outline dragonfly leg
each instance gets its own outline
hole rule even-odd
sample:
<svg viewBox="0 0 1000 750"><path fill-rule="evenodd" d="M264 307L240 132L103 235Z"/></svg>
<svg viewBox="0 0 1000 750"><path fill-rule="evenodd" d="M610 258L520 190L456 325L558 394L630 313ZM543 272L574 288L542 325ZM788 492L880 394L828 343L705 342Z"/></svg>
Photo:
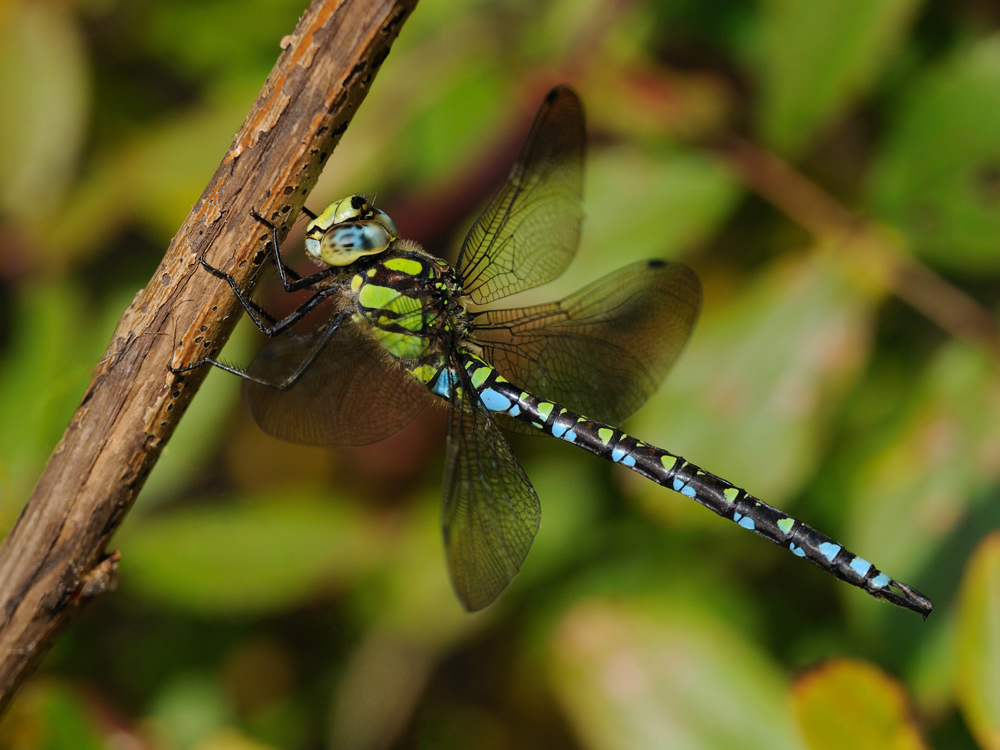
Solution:
<svg viewBox="0 0 1000 750"><path fill-rule="evenodd" d="M202 258L201 265L214 276L227 282L246 312L258 329L268 337L272 337L284 331L307 314L330 294L325 290L321 290L283 319L277 320L250 299L243 294L235 280L231 275L212 266ZM265 323L265 318L271 322L270 326Z"/></svg>
<svg viewBox="0 0 1000 750"><path fill-rule="evenodd" d="M278 380L270 380L247 373L242 377L253 382L275 390L286 391L293 387L310 368L335 335L343 322L349 315L349 311L341 311L335 316L317 333L315 343L309 351L292 372Z"/></svg>
<svg viewBox="0 0 1000 750"><path fill-rule="evenodd" d="M245 379L253 379L247 372L237 367L221 362L210 357L205 357L193 363L177 368L168 365L168 370L175 375L180 375L207 365L213 366L230 373Z"/></svg>
<svg viewBox="0 0 1000 750"><path fill-rule="evenodd" d="M296 369L279 380L272 380L254 375L241 368L221 362L211 357L205 357L193 363L177 368L171 366L167 367L174 375L180 375L206 365L213 366L251 382L273 389L285 391L292 387L312 365L323 350L339 329L341 324L348 315L347 311L341 311L328 322L318 335L315 344L299 364Z"/></svg>
<svg viewBox="0 0 1000 750"><path fill-rule="evenodd" d="M302 276L293 269L281 262L281 269L287 277L291 278L295 282L301 281ZM315 220L318 216L304 205L301 210L310 220ZM276 243L275 233L272 226L272 246ZM275 254L276 259L278 259L279 255Z"/></svg>
<svg viewBox="0 0 1000 750"><path fill-rule="evenodd" d="M290 268L285 265L281 257L277 226L254 210L250 210L253 218L267 227L271 235L271 248L273 253L281 282L286 292L293 292L306 288L331 275L337 269L329 267L307 277L302 277Z"/></svg>
<svg viewBox="0 0 1000 750"><path fill-rule="evenodd" d="M245 300L252 306L260 318L269 322L272 326L278 322L278 318L266 310L251 299Z"/></svg>

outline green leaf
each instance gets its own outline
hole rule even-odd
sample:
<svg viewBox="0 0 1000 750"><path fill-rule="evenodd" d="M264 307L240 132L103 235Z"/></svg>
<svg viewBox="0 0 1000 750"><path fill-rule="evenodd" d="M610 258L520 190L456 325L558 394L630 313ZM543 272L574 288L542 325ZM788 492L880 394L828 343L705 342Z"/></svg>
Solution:
<svg viewBox="0 0 1000 750"><path fill-rule="evenodd" d="M290 33L303 6L295 0L274 0L249 4L244 0L214 0L210 2L181 1L166 3L151 3L144 7L143 22L130 28L146 51L160 57L193 79L220 87L231 86L252 76L255 81L266 75L280 51L276 41L283 34ZM234 33L233 19L240 19L240 33ZM253 15L252 21L245 17L249 14Z"/></svg>
<svg viewBox="0 0 1000 750"><path fill-rule="evenodd" d="M767 0L763 6L759 59L759 72L762 94L759 119L764 138L769 145L784 153L794 153L807 143L816 130L838 115L857 98L871 87L901 43L921 0L839 0L835 2L817 2L813 0Z"/></svg>
<svg viewBox="0 0 1000 750"><path fill-rule="evenodd" d="M891 428L895 434L872 443L885 445L881 450L874 450L845 490L850 515L845 540L850 548L865 556L878 553L876 564L892 576L920 587L911 577L925 567L944 537L960 522L970 505L997 481L994 453L996 426L1000 420L1000 393L997 389L994 363L988 356L955 342L943 348L917 381L915 398L909 414Z"/></svg>
<svg viewBox="0 0 1000 750"><path fill-rule="evenodd" d="M408 165L407 180L424 182L431 181L467 167L491 140L495 144L507 131L501 127L505 119L503 98L504 78L493 68L476 64L478 57L455 69L441 71L446 77L436 91L436 97L430 106L418 111L411 111L409 120L390 144L374 144L384 160L388 158ZM392 165L383 161L381 167L388 170ZM391 102L393 110L398 109L398 104ZM509 105L511 94L505 95Z"/></svg>
<svg viewBox="0 0 1000 750"><path fill-rule="evenodd" d="M584 229L580 251L559 284L573 290L629 263L645 259L678 257L685 250L711 236L729 215L742 193L729 172L714 160L678 149L641 150L624 145L610 149L592 150L586 169Z"/></svg>
<svg viewBox="0 0 1000 750"><path fill-rule="evenodd" d="M694 609L656 603L615 599L586 601L569 610L551 636L549 671L553 689L582 745L593 750L632 750L636 748L668 747L672 750L733 750L737 748L789 749L798 747L780 670L724 621Z"/></svg>
<svg viewBox="0 0 1000 750"><path fill-rule="evenodd" d="M208 614L256 613L279 611L347 584L369 571L384 554L384 542L374 521L334 498L272 496L221 505L187 507L127 524L116 541L122 554L122 588L174 608Z"/></svg>
<svg viewBox="0 0 1000 750"><path fill-rule="evenodd" d="M86 131L90 95L86 51L69 6L58 3L16 3L0 12L0 97L6 103L0 112L0 208L24 218L43 218L57 206L73 174Z"/></svg>
<svg viewBox="0 0 1000 750"><path fill-rule="evenodd" d="M962 586L957 620L958 662L957 688L960 706L972 733L985 750L1000 750L1000 532L994 532L982 541L968 564Z"/></svg>
<svg viewBox="0 0 1000 750"><path fill-rule="evenodd" d="M897 682L874 666L860 661L836 660L797 679L793 696L794 707L802 733L810 750L922 750L925 745L913 722L905 695Z"/></svg>
<svg viewBox="0 0 1000 750"><path fill-rule="evenodd" d="M0 725L0 747L22 750L102 750L108 747L111 740L101 732L92 706L88 705L77 689L68 683L47 678L35 678L22 687Z"/></svg>
<svg viewBox="0 0 1000 750"><path fill-rule="evenodd" d="M173 235L203 188L209 176L209 165L217 162L231 142L234 129L238 127L246 102L229 102L184 113L145 128L134 136L121 138L95 155L60 210L47 217L37 231L44 233L43 250L63 262L80 260L100 254L129 221L140 219L164 241Z"/></svg>
<svg viewBox="0 0 1000 750"><path fill-rule="evenodd" d="M161 747L193 748L233 720L233 712L219 682L210 675L183 673L176 675L162 688L150 708L154 721L151 728Z"/></svg>
<svg viewBox="0 0 1000 750"><path fill-rule="evenodd" d="M360 604L367 614L367 618L422 649L444 651L462 637L494 618L502 611L503 596L495 606L473 614L466 612L459 603L449 580L445 561L441 530L440 491L438 486L416 506L393 543L393 558L375 583L359 591Z"/></svg>
<svg viewBox="0 0 1000 750"><path fill-rule="evenodd" d="M88 317L75 284L54 276L44 282L26 285L17 297L11 322L12 342L0 369L0 410L7 428L0 431L0 529L7 529L22 506L78 404L91 377L90 367L96 359L91 343L94 339L83 325Z"/></svg>
<svg viewBox="0 0 1000 750"><path fill-rule="evenodd" d="M907 234L917 255L941 267L969 272L1000 272L1000 106L1000 36L990 37L952 56L912 82L904 93L881 158L873 169L869 192L875 211Z"/></svg>

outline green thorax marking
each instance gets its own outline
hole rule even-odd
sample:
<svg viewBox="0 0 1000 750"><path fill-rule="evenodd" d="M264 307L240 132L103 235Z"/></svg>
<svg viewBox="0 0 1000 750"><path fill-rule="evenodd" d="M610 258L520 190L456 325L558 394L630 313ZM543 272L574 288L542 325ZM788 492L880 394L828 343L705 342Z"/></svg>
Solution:
<svg viewBox="0 0 1000 750"><path fill-rule="evenodd" d="M441 314L442 305L440 280L447 267L424 253L410 248L388 251L373 265L352 278L351 288L354 293L359 319L370 325L375 338L393 357L409 362L423 360L440 351L439 329L447 317Z"/></svg>
<svg viewBox="0 0 1000 750"><path fill-rule="evenodd" d="M395 257L384 261L383 265L388 269L412 276L420 276L424 270L424 265L419 261L412 258L404 257Z"/></svg>

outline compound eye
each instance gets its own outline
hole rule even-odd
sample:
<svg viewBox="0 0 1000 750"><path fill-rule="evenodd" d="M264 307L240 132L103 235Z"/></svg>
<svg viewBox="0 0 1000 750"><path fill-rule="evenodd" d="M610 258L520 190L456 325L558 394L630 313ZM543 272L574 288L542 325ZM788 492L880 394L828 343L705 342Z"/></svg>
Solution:
<svg viewBox="0 0 1000 750"><path fill-rule="evenodd" d="M319 237L336 224L358 220L365 217L361 215L361 209L368 209L365 197L355 195L340 200L330 204L314 219L307 224L306 231L307 236Z"/></svg>
<svg viewBox="0 0 1000 750"><path fill-rule="evenodd" d="M354 195L343 199L335 204L333 212L333 224L337 224L350 221L367 218L371 211L367 201L364 196L358 195Z"/></svg>
<svg viewBox="0 0 1000 750"><path fill-rule="evenodd" d="M383 211L379 209L373 209L373 218L385 228L392 237L398 239L400 235L399 231L392 219Z"/></svg>
<svg viewBox="0 0 1000 750"><path fill-rule="evenodd" d="M321 238L307 236L305 239L305 248L307 253L316 260L321 260Z"/></svg>
<svg viewBox="0 0 1000 750"><path fill-rule="evenodd" d="M373 220L358 222L350 222L334 226L324 234L321 242L320 257L327 265L340 267L347 266L363 256L379 254L387 249L394 239L382 224Z"/></svg>

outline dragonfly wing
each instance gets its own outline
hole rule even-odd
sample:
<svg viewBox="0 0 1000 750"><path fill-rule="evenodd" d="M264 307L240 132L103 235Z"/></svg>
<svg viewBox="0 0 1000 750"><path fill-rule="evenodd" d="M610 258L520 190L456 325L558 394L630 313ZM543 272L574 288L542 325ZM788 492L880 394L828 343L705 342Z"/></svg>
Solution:
<svg viewBox="0 0 1000 750"><path fill-rule="evenodd" d="M475 316L473 337L490 363L508 380L542 397L604 422L617 423L629 416L655 391L689 338L700 309L701 289L697 277L686 266L658 261L645 261L620 269L559 302L526 308L485 311Z"/></svg>
<svg viewBox="0 0 1000 750"><path fill-rule="evenodd" d="M483 609L497 598L518 571L530 548L540 521L540 505L535 491L489 412L482 406L470 384L466 383L459 398L453 400L451 407L444 486L443 531L450 576L459 599L468 611Z"/></svg>
<svg viewBox="0 0 1000 750"><path fill-rule="evenodd" d="M358 332L354 326L344 325L327 344L322 332L303 336L291 335L280 338L263 349L250 364L248 371L252 376L272 382L283 382L319 346L323 347L312 364L289 389L281 390L245 380L243 393L255 420L262 430L279 439L310 445L360 445L376 442L395 433L415 418L431 399L425 388L400 367L388 364L375 344Z"/></svg>
<svg viewBox="0 0 1000 750"><path fill-rule="evenodd" d="M464 289L475 304L483 304L546 283L561 274L577 249L583 212L581 207L585 133L583 109L578 97L569 88L559 87L549 93L539 111L525 145L507 181L472 227L464 242L456 266Z"/></svg>

